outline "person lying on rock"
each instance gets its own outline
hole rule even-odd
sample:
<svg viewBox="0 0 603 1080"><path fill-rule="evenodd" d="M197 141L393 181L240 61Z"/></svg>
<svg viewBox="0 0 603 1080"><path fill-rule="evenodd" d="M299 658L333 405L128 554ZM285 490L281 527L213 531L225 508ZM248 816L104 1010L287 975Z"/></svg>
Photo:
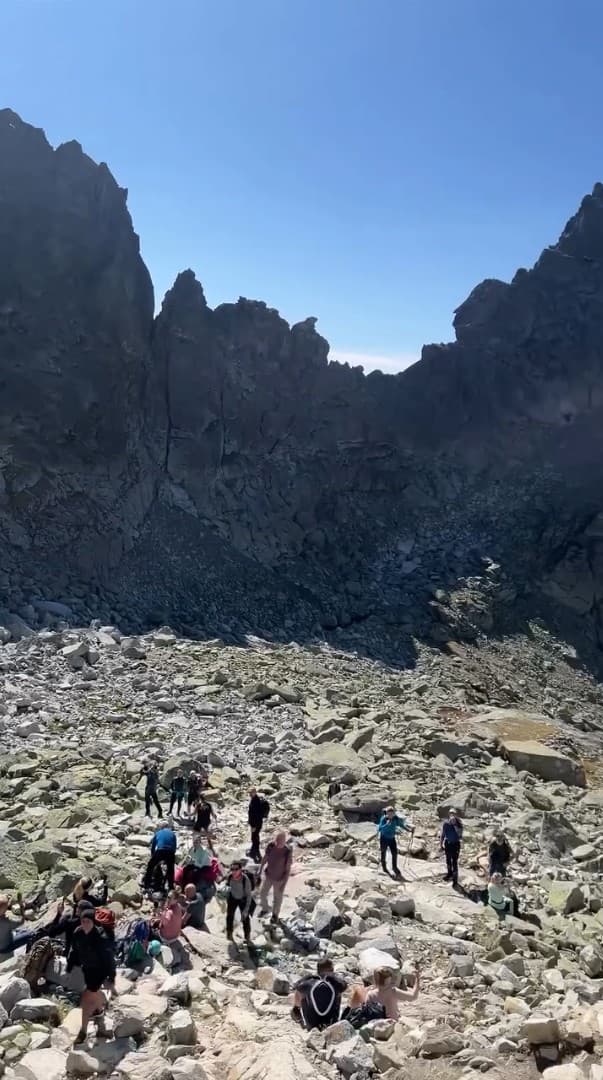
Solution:
<svg viewBox="0 0 603 1080"><path fill-rule="evenodd" d="M73 891L72 902L75 908L82 901L93 907L100 907L106 904L109 892L106 873L93 887L92 879L88 877L82 877L76 884Z"/></svg>
<svg viewBox="0 0 603 1080"><path fill-rule="evenodd" d="M16 949L31 942L35 936L35 929L21 929L25 914L22 896L20 892L16 895L21 917L16 920L10 913L10 898L6 895L0 895L0 960L5 959L7 954L12 953Z"/></svg>
<svg viewBox="0 0 603 1080"><path fill-rule="evenodd" d="M175 831L169 826L167 821L160 821L151 841L151 855L145 872L143 885L145 889L150 888L155 868L160 864L164 864L166 868L166 876L168 889L173 889L174 885L175 863L177 844L177 837Z"/></svg>
<svg viewBox="0 0 603 1080"><path fill-rule="evenodd" d="M271 922L276 923L279 917L286 888L292 868L293 854L285 831L278 831L271 842L267 846L259 868L260 878L264 874L260 891L260 917L266 916L268 909L268 894L272 890L272 909Z"/></svg>
<svg viewBox="0 0 603 1080"><path fill-rule="evenodd" d="M386 856L389 850L391 857L393 874L397 877L401 876L398 866L398 850L396 840L397 833L404 831L412 833L412 827L406 824L405 820L397 814L392 806L388 806L383 813L378 824L377 829L380 844L381 864L383 871L387 873Z"/></svg>
<svg viewBox="0 0 603 1080"><path fill-rule="evenodd" d="M250 920L256 906L253 894L255 882L247 871L243 869L241 861L234 861L231 865L226 881L227 898L226 934L228 940L233 941L234 920L236 911L239 909L245 940L248 944L251 940L251 924Z"/></svg>
<svg viewBox="0 0 603 1080"><path fill-rule="evenodd" d="M446 882L451 880L455 887L458 883L458 866L463 835L463 824L460 817L452 807L447 818L442 825L440 837L440 847L445 853L447 868L445 878Z"/></svg>
<svg viewBox="0 0 603 1080"><path fill-rule="evenodd" d="M102 1038L107 1036L104 1020L106 1000L100 989L105 983L108 990L114 991L116 968L114 948L105 933L95 922L95 909L91 906L83 906L79 912L80 925L73 934L72 941L67 960L67 973L79 966L83 973L85 988L81 997L82 1020L80 1029L75 1040L76 1045L83 1043L87 1036L88 1022L93 1019L97 1029L97 1035Z"/></svg>
<svg viewBox="0 0 603 1080"><path fill-rule="evenodd" d="M502 829L497 829L494 834L489 846L488 853L489 877L496 873L500 874L504 877L506 875L509 863L513 857L513 853L509 843Z"/></svg>
<svg viewBox="0 0 603 1080"><path fill-rule="evenodd" d="M341 1012L341 997L347 986L345 979L334 971L333 963L329 958L322 958L317 965L317 972L315 976L307 976L298 981L294 988L295 993L294 998L293 1017L302 1023L307 1030L317 1029L322 1030L337 1022Z"/></svg>
<svg viewBox="0 0 603 1080"><path fill-rule="evenodd" d="M413 1001L418 998L420 987L419 965L415 963L414 984L411 990L402 990L395 985L393 969L385 967L375 969L373 976L374 985L367 990L363 985L358 985L353 988L350 998L350 1010L367 1006L369 1009L374 1006L382 1006L384 1010L384 1018L396 1020L399 1018L399 1004L403 1001Z"/></svg>

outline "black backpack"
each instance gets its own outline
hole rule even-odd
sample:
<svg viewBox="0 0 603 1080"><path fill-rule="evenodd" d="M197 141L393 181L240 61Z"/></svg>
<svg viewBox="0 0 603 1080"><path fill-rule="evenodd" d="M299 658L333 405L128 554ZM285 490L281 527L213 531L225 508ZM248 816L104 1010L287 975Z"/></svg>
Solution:
<svg viewBox="0 0 603 1080"><path fill-rule="evenodd" d="M262 819L264 822L269 816L271 807L269 802L264 798L260 799Z"/></svg>
<svg viewBox="0 0 603 1080"><path fill-rule="evenodd" d="M309 991L308 998L308 1002L317 1019L320 1021L330 1020L337 1001L337 993L332 983L325 979L317 978L313 983Z"/></svg>
<svg viewBox="0 0 603 1080"><path fill-rule="evenodd" d="M342 1015L342 1019L347 1021L357 1030L372 1021L386 1019L385 1008L381 1003L375 1002L368 1002L360 1006L346 1009Z"/></svg>

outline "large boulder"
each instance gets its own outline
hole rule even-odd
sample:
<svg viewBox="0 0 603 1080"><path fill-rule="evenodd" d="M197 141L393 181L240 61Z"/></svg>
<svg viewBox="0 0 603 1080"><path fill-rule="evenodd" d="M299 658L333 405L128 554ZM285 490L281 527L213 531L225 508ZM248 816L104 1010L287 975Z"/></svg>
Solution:
<svg viewBox="0 0 603 1080"><path fill-rule="evenodd" d="M161 776L161 783L168 790L172 780L179 770L182 770L185 776L189 775L191 771L198 771L204 767L202 762L197 758L186 752L181 752L171 756L165 763ZM144 777L141 782L144 784Z"/></svg>
<svg viewBox="0 0 603 1080"><path fill-rule="evenodd" d="M327 898L321 898L317 903L312 913L311 920L313 928L319 938L330 938L333 932L339 929L343 926L343 920L339 911L335 903L331 900Z"/></svg>
<svg viewBox="0 0 603 1080"><path fill-rule="evenodd" d="M526 771L547 781L560 781L569 786L586 787L586 780L584 768L581 762L576 761L560 752L534 740L521 740L503 739L500 744L503 756L514 766L517 771Z"/></svg>
<svg viewBox="0 0 603 1080"><path fill-rule="evenodd" d="M387 952L375 947L367 947L360 950L358 954L358 962L361 975L363 979L368 980L372 979L374 972L379 968L387 968L395 972L399 972L401 968L400 962Z"/></svg>
<svg viewBox="0 0 603 1080"><path fill-rule="evenodd" d="M66 1067L67 1061L67 1055L57 1049L49 1048L29 1051L14 1065L14 1075L21 1080L65 1080L67 1073Z"/></svg>
<svg viewBox="0 0 603 1080"><path fill-rule="evenodd" d="M21 890L25 896L34 891L38 880L38 869L30 849L30 845L25 842L3 838L0 844L0 891L9 890Z"/></svg>
<svg viewBox="0 0 603 1080"><path fill-rule="evenodd" d="M579 885L575 882L567 881L553 881L550 887L547 902L548 906L562 914L569 914L581 910L585 905L585 897L583 892Z"/></svg>
<svg viewBox="0 0 603 1080"><path fill-rule="evenodd" d="M349 780L359 780L364 774L366 770L364 763L355 751L340 743L329 743L309 747L302 756L301 772L311 777L339 777Z"/></svg>
<svg viewBox="0 0 603 1080"><path fill-rule="evenodd" d="M543 812L539 840L542 849L555 858L560 858L567 852L571 852L580 844L581 838L567 818L560 812Z"/></svg>
<svg viewBox="0 0 603 1080"><path fill-rule="evenodd" d="M394 795L392 789L385 786L381 787L366 787L362 786L343 790L332 798L331 805L332 810L343 812L345 815L356 816L360 818L368 817L372 819L381 814L386 806L394 803Z"/></svg>
<svg viewBox="0 0 603 1080"><path fill-rule="evenodd" d="M318 1070L306 1055L302 1047L297 1044L293 1037L278 1037L264 1043L250 1041L226 1048L226 1058L225 1080L322 1080L324 1074Z"/></svg>

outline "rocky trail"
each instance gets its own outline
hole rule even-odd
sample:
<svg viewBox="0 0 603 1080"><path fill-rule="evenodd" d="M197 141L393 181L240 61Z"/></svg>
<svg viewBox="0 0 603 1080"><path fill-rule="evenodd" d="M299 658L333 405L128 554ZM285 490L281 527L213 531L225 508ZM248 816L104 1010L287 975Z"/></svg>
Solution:
<svg viewBox="0 0 603 1080"><path fill-rule="evenodd" d="M384 961L411 984L415 961L421 964L421 991L416 1001L403 1004L400 1021L376 1021L357 1032L344 1020L322 1033L305 1034L290 1017L290 988L317 960L298 951L282 927L269 929L255 914L252 949L225 939L223 909L216 899L208 909L209 934L185 930L187 969L172 971L174 957L166 947L146 975L120 967L109 1018L114 1038L73 1049L80 1011L52 988L36 999L20 976L19 955L0 964L0 1066L9 1080L61 1080L66 1076L108 1075L117 1080L331 1080L382 1075L389 1080L445 1080L478 1072L527 1080L549 1065L548 1080L601 1080L603 1044L603 781L599 782L601 691L564 645L535 624L529 637L481 642L449 651L420 646L413 669L385 665L324 641L313 646L279 645L251 636L243 646L183 639L166 627L141 637L124 637L113 627L70 628L57 617L0 650L0 888L32 899L27 924L43 920L82 875L108 874L111 901L118 913L148 910L138 885L152 831L137 784L143 758L157 757L166 784L177 768L210 765L210 796L218 816L217 848L224 863L245 853L247 792L251 782L264 791L271 802L270 829L287 828L294 846L294 867L282 913L285 920L297 911L349 983L365 979ZM515 854L509 877L527 918L498 920L493 910L468 898L467 890L487 883L479 860L496 826L504 827ZM410 849L401 838L401 882L381 872L374 819L389 801L416 827ZM458 891L445 882L438 840L440 822L452 805L466 822ZM191 829L183 818L177 822L181 853L187 847ZM328 804L326 788L337 777L342 789Z"/></svg>

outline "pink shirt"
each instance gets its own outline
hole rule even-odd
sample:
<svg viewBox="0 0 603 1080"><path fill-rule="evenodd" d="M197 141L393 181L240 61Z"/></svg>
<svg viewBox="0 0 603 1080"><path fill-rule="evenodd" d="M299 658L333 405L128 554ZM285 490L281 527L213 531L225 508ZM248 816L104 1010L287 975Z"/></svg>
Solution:
<svg viewBox="0 0 603 1080"><path fill-rule="evenodd" d="M172 907L166 908L160 918L160 933L162 938L167 941L174 940L179 937L182 929L183 912L179 904Z"/></svg>

